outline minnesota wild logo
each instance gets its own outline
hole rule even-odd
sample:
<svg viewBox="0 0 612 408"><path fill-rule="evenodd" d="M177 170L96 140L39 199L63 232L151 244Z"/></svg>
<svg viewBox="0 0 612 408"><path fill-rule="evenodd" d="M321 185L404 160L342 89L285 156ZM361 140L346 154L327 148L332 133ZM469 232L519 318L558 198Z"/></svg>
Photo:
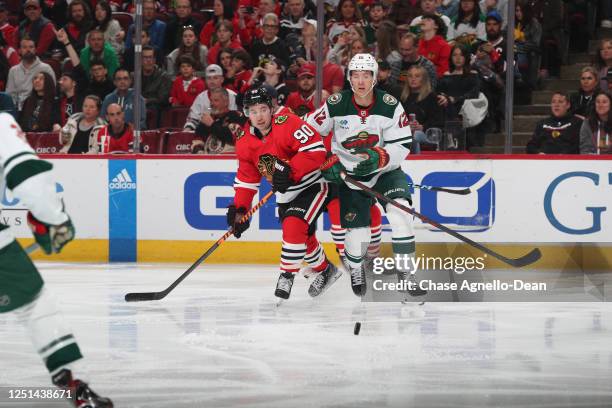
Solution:
<svg viewBox="0 0 612 408"><path fill-rule="evenodd" d="M385 94L383 97L383 102L387 104L392 106L397 104L398 102L396 98L389 94Z"/></svg>
<svg viewBox="0 0 612 408"><path fill-rule="evenodd" d="M355 136L350 137L345 140L341 143L344 148L353 152L373 147L377 145L379 141L379 136L371 134L366 131L362 131Z"/></svg>
<svg viewBox="0 0 612 408"><path fill-rule="evenodd" d="M288 117L287 115L280 115L282 116L277 116L274 121L275 124L279 125L285 123L287 121Z"/></svg>
<svg viewBox="0 0 612 408"><path fill-rule="evenodd" d="M330 104L334 105L340 102L342 98L342 95L338 93L334 94L332 94L332 95L328 97L327 102Z"/></svg>

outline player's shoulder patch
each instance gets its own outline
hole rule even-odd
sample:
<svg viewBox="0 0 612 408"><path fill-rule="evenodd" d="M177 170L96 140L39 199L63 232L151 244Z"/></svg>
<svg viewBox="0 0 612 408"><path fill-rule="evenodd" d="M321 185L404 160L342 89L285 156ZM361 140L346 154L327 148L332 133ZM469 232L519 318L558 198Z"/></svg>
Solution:
<svg viewBox="0 0 612 408"><path fill-rule="evenodd" d="M280 125L284 123L288 120L289 116L287 115L280 115L276 117L275 116L274 122L275 124Z"/></svg>
<svg viewBox="0 0 612 408"><path fill-rule="evenodd" d="M332 105L335 105L339 103L342 99L342 94L340 93L335 93L328 97L327 102Z"/></svg>
<svg viewBox="0 0 612 408"><path fill-rule="evenodd" d="M387 105L394 106L398 104L398 100L393 96L387 93L385 93L382 98L383 102L387 104Z"/></svg>
<svg viewBox="0 0 612 408"><path fill-rule="evenodd" d="M233 132L236 138L236 141L240 140L245 134L245 132L243 128L241 127L239 127L235 129L235 132Z"/></svg>

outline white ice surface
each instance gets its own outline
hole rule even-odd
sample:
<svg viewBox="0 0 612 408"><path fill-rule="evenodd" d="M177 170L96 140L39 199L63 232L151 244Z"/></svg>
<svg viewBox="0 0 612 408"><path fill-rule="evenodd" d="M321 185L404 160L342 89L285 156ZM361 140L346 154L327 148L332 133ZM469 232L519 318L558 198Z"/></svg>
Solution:
<svg viewBox="0 0 612 408"><path fill-rule="evenodd" d="M352 294L346 275L318 300L312 300L307 294L307 280L297 276L291 299L276 308L273 292L278 272L274 266L201 266L165 299L157 302L125 303L124 293L163 290L187 268L183 265L104 265L39 263L48 288L60 299L61 307L85 356L81 367L94 390L113 399L116 407L259 407L263 408L322 407L612 407L612 306L606 303L429 303L425 305L389 303L362 303ZM0 386L49 386L49 378L23 329L11 315L0 315ZM360 336L352 335L356 321L362 322Z"/></svg>

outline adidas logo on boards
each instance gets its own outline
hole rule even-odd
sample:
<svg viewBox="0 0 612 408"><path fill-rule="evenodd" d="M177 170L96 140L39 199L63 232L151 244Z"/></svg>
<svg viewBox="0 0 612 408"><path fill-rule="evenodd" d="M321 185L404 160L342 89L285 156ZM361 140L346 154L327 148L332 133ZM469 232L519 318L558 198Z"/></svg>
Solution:
<svg viewBox="0 0 612 408"><path fill-rule="evenodd" d="M109 184L109 188L114 189L136 189L136 185L131 178L127 170L125 168L115 176Z"/></svg>

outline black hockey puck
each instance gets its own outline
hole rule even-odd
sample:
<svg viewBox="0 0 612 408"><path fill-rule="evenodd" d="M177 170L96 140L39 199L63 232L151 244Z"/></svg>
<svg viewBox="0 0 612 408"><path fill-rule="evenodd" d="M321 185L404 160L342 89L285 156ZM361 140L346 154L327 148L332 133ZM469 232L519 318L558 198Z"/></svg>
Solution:
<svg viewBox="0 0 612 408"><path fill-rule="evenodd" d="M354 328L354 335L359 335L361 326L361 324L360 322L356 322Z"/></svg>

